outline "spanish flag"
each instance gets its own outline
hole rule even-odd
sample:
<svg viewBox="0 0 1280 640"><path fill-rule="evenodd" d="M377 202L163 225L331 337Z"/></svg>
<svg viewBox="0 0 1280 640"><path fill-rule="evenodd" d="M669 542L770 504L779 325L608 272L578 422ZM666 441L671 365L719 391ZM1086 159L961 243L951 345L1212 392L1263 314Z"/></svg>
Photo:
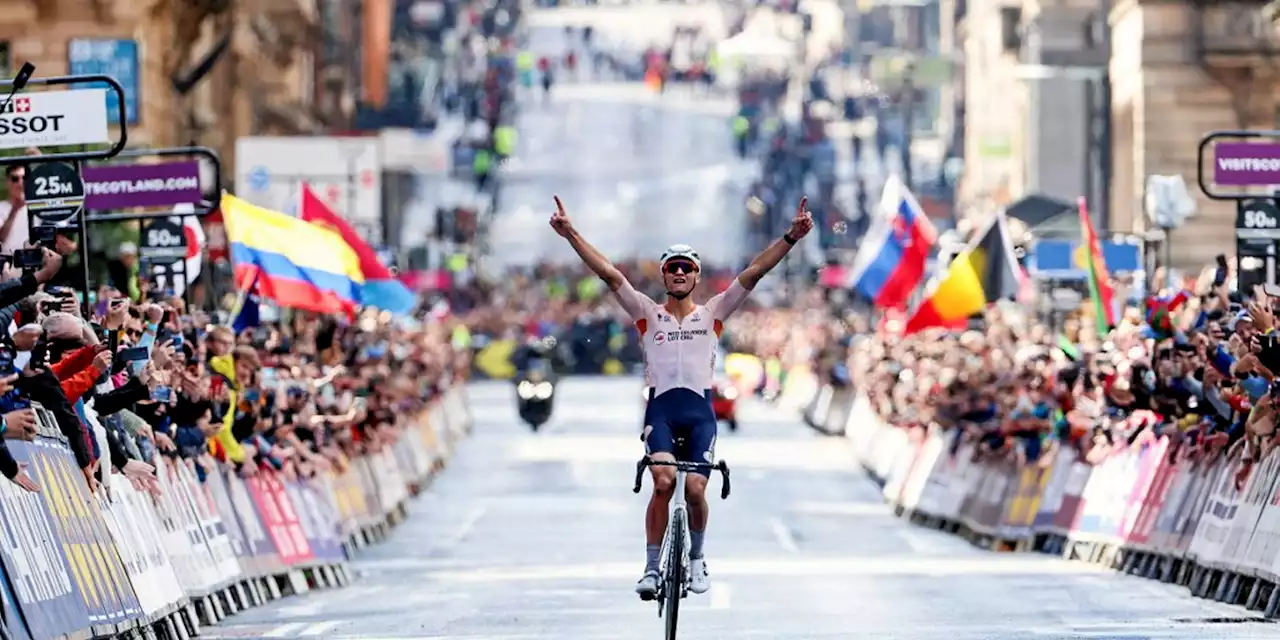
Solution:
<svg viewBox="0 0 1280 640"><path fill-rule="evenodd" d="M981 311L991 302L1001 299L1015 297L1019 290L1020 273L1002 212L994 218L976 240L952 261L946 274L927 298L907 321L903 331L907 335L933 327L962 328L969 317Z"/></svg>
<svg viewBox="0 0 1280 640"><path fill-rule="evenodd" d="M338 233L287 215L256 206L225 193L220 202L236 281L239 288L246 290L256 286L257 294L284 307L323 313L352 313L361 302L360 294L364 279L356 254Z"/></svg>

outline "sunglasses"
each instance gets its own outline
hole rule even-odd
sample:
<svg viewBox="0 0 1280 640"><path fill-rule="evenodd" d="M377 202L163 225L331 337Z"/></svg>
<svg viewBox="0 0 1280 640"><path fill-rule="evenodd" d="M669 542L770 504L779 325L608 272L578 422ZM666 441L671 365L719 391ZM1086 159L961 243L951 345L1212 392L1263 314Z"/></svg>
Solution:
<svg viewBox="0 0 1280 640"><path fill-rule="evenodd" d="M666 263L663 268L664 273L675 275L678 274L692 274L698 271L697 267L692 262L675 260Z"/></svg>

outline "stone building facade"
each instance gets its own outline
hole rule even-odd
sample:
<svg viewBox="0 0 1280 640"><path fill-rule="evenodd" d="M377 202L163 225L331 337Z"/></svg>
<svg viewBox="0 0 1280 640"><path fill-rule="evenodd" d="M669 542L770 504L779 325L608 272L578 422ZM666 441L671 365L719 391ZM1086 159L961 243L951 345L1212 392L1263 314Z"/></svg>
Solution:
<svg viewBox="0 0 1280 640"><path fill-rule="evenodd" d="M1277 129L1280 79L1280 41L1262 13L1264 2L1243 2L1124 0L1112 8L1112 118L1114 129L1112 211L1111 227L1113 231L1143 233L1148 226L1143 210L1143 191L1146 175L1181 174L1198 202L1198 214L1173 234L1175 266L1196 269L1211 263L1216 253L1234 253L1234 203L1206 199L1196 186L1198 144L1204 135L1214 130Z"/></svg>
<svg viewBox="0 0 1280 640"><path fill-rule="evenodd" d="M225 176L233 176L235 138L252 134L304 134L339 124L350 115L351 100L320 100L325 95L340 95L348 83L316 64L315 50L323 40L315 0L0 0L0 50L8 49L11 73L25 60L37 66L37 77L68 74L69 43L74 39L131 39L137 41L139 54L139 123L129 127L129 147L160 147L198 144L215 148L223 160ZM226 48L206 77L184 96L175 90L173 79L189 73L221 43Z"/></svg>

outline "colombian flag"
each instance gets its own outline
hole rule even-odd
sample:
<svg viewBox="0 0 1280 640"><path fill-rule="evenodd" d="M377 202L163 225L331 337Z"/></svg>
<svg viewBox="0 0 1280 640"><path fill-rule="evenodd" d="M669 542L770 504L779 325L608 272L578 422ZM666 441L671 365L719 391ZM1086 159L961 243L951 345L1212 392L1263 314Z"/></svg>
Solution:
<svg viewBox="0 0 1280 640"><path fill-rule="evenodd" d="M282 213L264 209L225 193L220 203L237 284L242 290L256 285L257 294L284 307L323 313L352 313L361 302L360 292L364 281L356 254L338 234Z"/></svg>
<svg viewBox="0 0 1280 640"><path fill-rule="evenodd" d="M988 303L1001 299L1015 297L1019 291L1020 271L1014 256L1003 213L1000 213L978 237L976 241L952 261L945 276L929 296L907 321L903 333L908 335L925 329L938 327L961 328L971 316L983 310Z"/></svg>
<svg viewBox="0 0 1280 640"><path fill-rule="evenodd" d="M302 220L337 233L356 255L365 281L361 291L361 304L376 307L394 314L407 315L417 306L417 297L404 286L378 258L372 247L362 239L356 231L317 196L310 186L303 184L301 190L300 216Z"/></svg>
<svg viewBox="0 0 1280 640"><path fill-rule="evenodd" d="M1109 281L1109 275L1098 237L1087 209L1085 198L1081 197L1078 201L1078 207L1084 238L1084 245L1082 249L1088 252L1085 257L1090 293L1099 336L1106 336L1116 324L1113 294Z"/></svg>

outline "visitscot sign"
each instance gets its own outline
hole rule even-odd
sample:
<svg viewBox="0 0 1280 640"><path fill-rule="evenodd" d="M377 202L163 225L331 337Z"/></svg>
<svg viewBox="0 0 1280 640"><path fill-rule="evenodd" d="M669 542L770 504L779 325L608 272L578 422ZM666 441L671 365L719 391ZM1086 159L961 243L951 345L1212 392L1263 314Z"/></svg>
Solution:
<svg viewBox="0 0 1280 640"><path fill-rule="evenodd" d="M1246 187L1253 186L1280 186L1280 143L1272 142L1219 142L1214 147L1213 163L1215 184Z"/></svg>
<svg viewBox="0 0 1280 640"><path fill-rule="evenodd" d="M109 133L106 103L106 89L95 88L63 91L47 91L15 94L8 103L0 102L0 149L17 149L35 146L106 144L114 143Z"/></svg>

